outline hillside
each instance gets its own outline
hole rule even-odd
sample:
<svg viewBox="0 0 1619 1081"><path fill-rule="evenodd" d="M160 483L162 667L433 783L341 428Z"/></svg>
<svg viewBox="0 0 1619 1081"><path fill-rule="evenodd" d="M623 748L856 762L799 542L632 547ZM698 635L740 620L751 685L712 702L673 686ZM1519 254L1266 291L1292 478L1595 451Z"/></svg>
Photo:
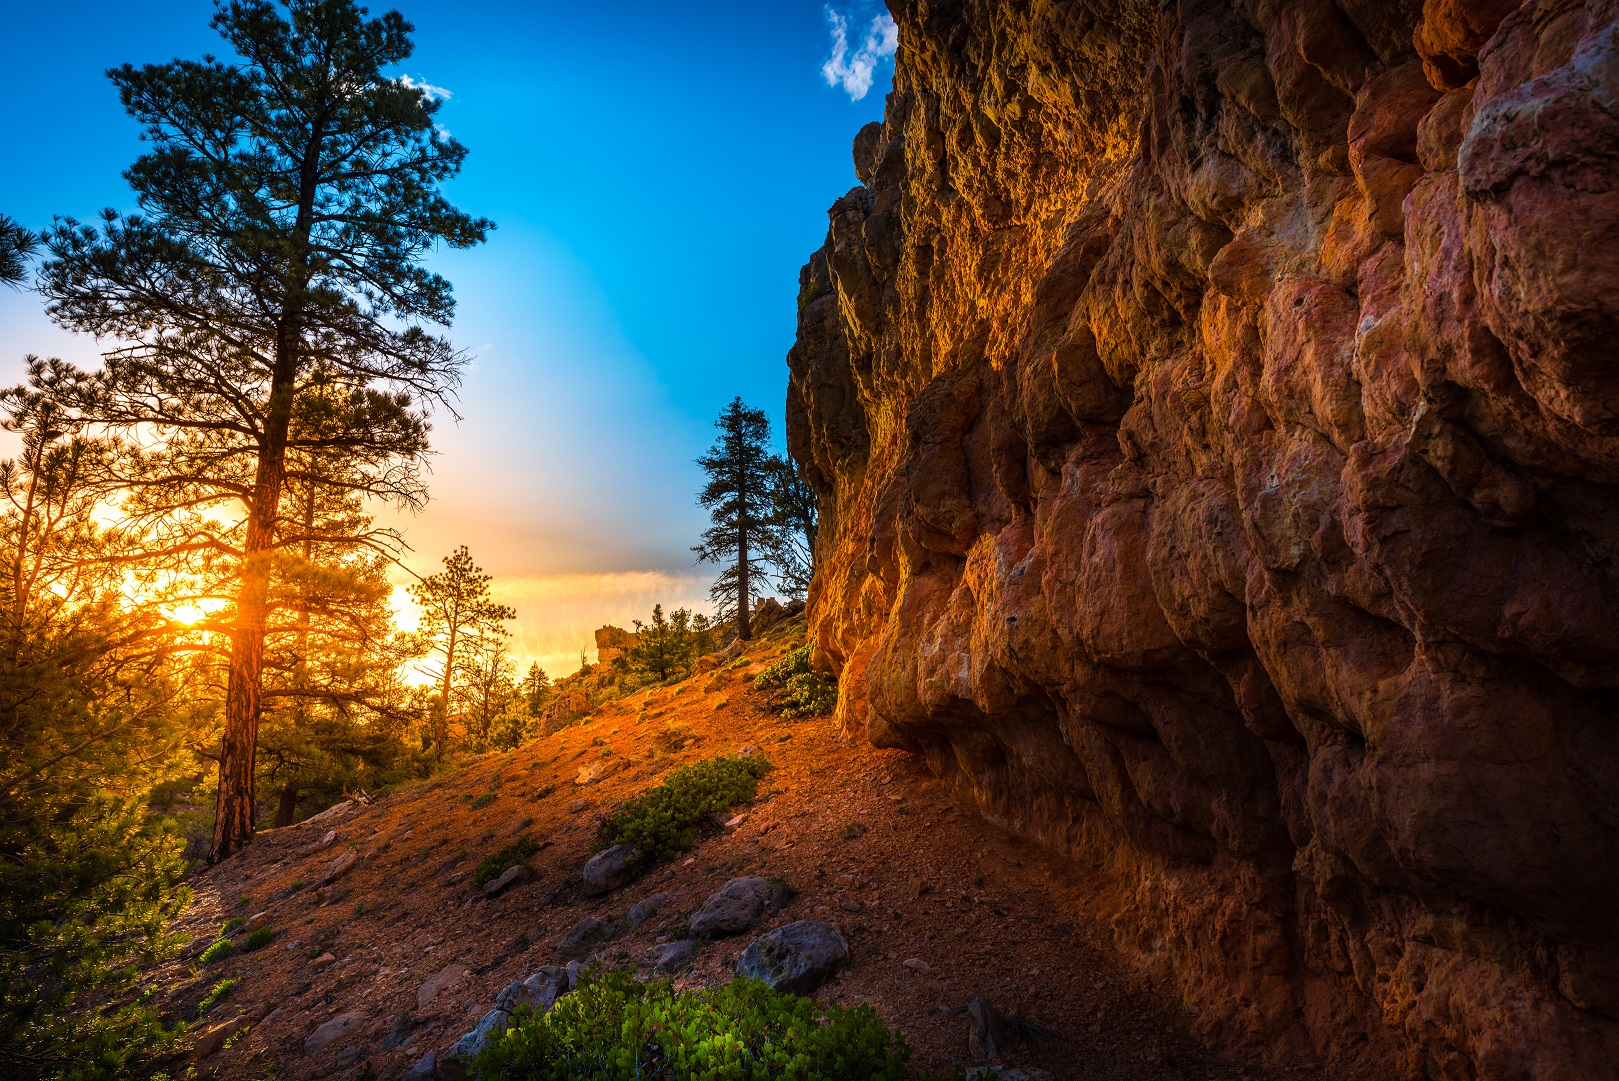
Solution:
<svg viewBox="0 0 1619 1081"><path fill-rule="evenodd" d="M978 995L1004 1015L1024 1015L1052 1032L1027 1046L1003 1039L1003 1061L1038 1076L1140 1081L1282 1077L1208 1050L1189 1037L1168 990L1119 963L1103 914L1113 906L1087 864L1055 857L996 828L963 808L914 756L843 740L826 718L783 720L749 679L804 636L800 618L751 645L745 663L609 703L582 722L365 805L261 834L244 854L196 877L197 898L180 928L193 945L153 977L174 1017L192 1020L203 997L223 978L239 982L193 1029L191 1065L199 1078L398 1078L430 1051L442 1052L474 1025L508 983L567 960L557 952L558 938L585 917L618 917L655 892L672 894L655 919L602 947L602 959L651 975L649 952L661 936L682 937L686 919L710 894L736 875L779 877L798 894L754 932L705 943L678 983L728 980L738 954L758 933L800 918L836 922L851 943L851 964L816 995L823 1003L869 1003L915 1047L914 1068L938 1071L974 1065L968 1004ZM602 898L584 897L580 878L602 813L653 785L676 765L740 752L749 745L775 765L738 826L709 828L692 851ZM471 880L479 861L521 837L535 840L534 878L490 899ZM206 965L198 956L235 915L273 931L269 945ZM313 1034L339 1017L350 1019L324 1048L305 1047ZM324 889L318 883L349 852L353 869ZM425 1001L423 988L437 978L444 987ZM1288 1077L1329 1076L1306 1069Z"/></svg>

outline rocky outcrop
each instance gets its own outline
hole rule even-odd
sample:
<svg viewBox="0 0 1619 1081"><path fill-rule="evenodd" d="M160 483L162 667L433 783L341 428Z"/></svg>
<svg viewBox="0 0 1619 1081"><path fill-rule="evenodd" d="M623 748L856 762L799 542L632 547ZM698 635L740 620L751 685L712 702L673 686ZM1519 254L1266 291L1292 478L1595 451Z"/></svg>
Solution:
<svg viewBox="0 0 1619 1081"><path fill-rule="evenodd" d="M618 627L610 625L605 625L595 630L594 637L598 655L598 663L610 664L622 657L626 657L635 644L635 634Z"/></svg>
<svg viewBox="0 0 1619 1081"><path fill-rule="evenodd" d="M819 567L810 605L818 662L840 672L839 720L883 746L912 749L999 823L1064 850L1111 884L1120 943L1174 978L1209 1036L1293 1062L1331 1060L1346 1071L1419 1078L1614 1078L1619 1068L1619 542L1619 47L1615 0L1189 0L1161 5L1108 0L894 0L900 47L886 117L855 139L856 188L833 205L828 242L803 271L788 403L789 447L822 497Z"/></svg>

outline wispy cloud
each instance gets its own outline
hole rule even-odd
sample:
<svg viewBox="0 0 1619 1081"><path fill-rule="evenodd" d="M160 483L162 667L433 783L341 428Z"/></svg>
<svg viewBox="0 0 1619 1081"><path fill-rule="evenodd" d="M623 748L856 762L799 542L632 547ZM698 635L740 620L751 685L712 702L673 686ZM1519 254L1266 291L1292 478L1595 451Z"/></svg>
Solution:
<svg viewBox="0 0 1619 1081"><path fill-rule="evenodd" d="M398 82L405 87L417 90L431 98L440 99L448 99L453 96L452 92L446 88L440 87L423 80L414 78L407 74L399 77Z"/></svg>
<svg viewBox="0 0 1619 1081"><path fill-rule="evenodd" d="M848 17L829 6L826 11L831 31L831 55L823 65L822 74L829 86L843 88L853 101L862 99L871 89L877 67L883 60L893 57L897 50L897 25L886 12L872 19L859 46L851 52Z"/></svg>

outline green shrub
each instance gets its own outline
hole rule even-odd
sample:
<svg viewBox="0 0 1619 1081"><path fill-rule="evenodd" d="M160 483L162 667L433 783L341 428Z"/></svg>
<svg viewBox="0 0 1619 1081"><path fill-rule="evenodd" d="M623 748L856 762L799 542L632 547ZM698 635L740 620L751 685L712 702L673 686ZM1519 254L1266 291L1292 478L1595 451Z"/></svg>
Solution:
<svg viewBox="0 0 1619 1081"><path fill-rule="evenodd" d="M746 757L725 757L697 762L671 772L663 783L621 804L603 823L598 836L597 851L626 841L641 848L643 865L689 848L695 839L694 826L706 816L751 800L756 792L758 780L773 767L761 755Z"/></svg>
<svg viewBox="0 0 1619 1081"><path fill-rule="evenodd" d="M826 715L836 707L838 696L837 688L835 684L812 672L794 675L787 683L787 693L783 701L781 713L788 718Z"/></svg>
<svg viewBox="0 0 1619 1081"><path fill-rule="evenodd" d="M211 964L229 957L236 951L235 943L227 938L221 938L213 943L202 952L199 959L205 964Z"/></svg>
<svg viewBox="0 0 1619 1081"><path fill-rule="evenodd" d="M484 793L473 799L471 805L471 810L480 810L492 804L496 798L496 793Z"/></svg>
<svg viewBox="0 0 1619 1081"><path fill-rule="evenodd" d="M754 678L753 684L756 690L767 690L786 685L794 676L810 673L810 659L812 648L808 643L799 648L788 652L766 668Z"/></svg>
<svg viewBox="0 0 1619 1081"><path fill-rule="evenodd" d="M247 922L245 918L239 917L233 917L224 924L221 930L219 937L224 937L229 935Z"/></svg>
<svg viewBox="0 0 1619 1081"><path fill-rule="evenodd" d="M473 877L475 883L480 887L495 879L508 868L520 863L526 865L526 857L538 851L538 847L531 838L524 837L483 860L475 871Z"/></svg>
<svg viewBox="0 0 1619 1081"><path fill-rule="evenodd" d="M200 1002L198 1008L199 1015L205 1014L226 997L238 985L238 979L228 978L218 982L206 996Z"/></svg>
<svg viewBox="0 0 1619 1081"><path fill-rule="evenodd" d="M511 1027L474 1060L474 1074L483 1081L696 1081L703 1078L742 1081L900 1081L911 1051L901 1035L891 1033L869 1005L822 1008L809 999L776 992L761 982L741 978L721 987L675 991L666 979L640 984L626 971L605 974L587 972L578 990L539 1017L519 1011Z"/></svg>
<svg viewBox="0 0 1619 1081"><path fill-rule="evenodd" d="M261 927L250 932L243 941L242 948L244 952L252 952L262 948L274 940L274 931L267 927Z"/></svg>

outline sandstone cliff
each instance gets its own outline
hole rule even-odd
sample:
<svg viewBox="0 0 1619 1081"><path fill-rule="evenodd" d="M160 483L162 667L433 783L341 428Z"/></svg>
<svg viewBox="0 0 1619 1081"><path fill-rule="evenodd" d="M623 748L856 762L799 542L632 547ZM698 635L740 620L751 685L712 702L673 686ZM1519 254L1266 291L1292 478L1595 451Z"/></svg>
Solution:
<svg viewBox="0 0 1619 1081"><path fill-rule="evenodd" d="M1090 863L1117 890L1117 936L1147 963L1172 973L1209 1035L1295 1060L1433 1079L1619 1077L1619 196L1619 4L1612 0L892 0L901 43L887 116L855 139L858 187L833 205L828 241L804 270L788 407L790 448L822 496L821 564L810 609L823 660L842 673L841 721L877 744L914 750L995 820Z"/></svg>

